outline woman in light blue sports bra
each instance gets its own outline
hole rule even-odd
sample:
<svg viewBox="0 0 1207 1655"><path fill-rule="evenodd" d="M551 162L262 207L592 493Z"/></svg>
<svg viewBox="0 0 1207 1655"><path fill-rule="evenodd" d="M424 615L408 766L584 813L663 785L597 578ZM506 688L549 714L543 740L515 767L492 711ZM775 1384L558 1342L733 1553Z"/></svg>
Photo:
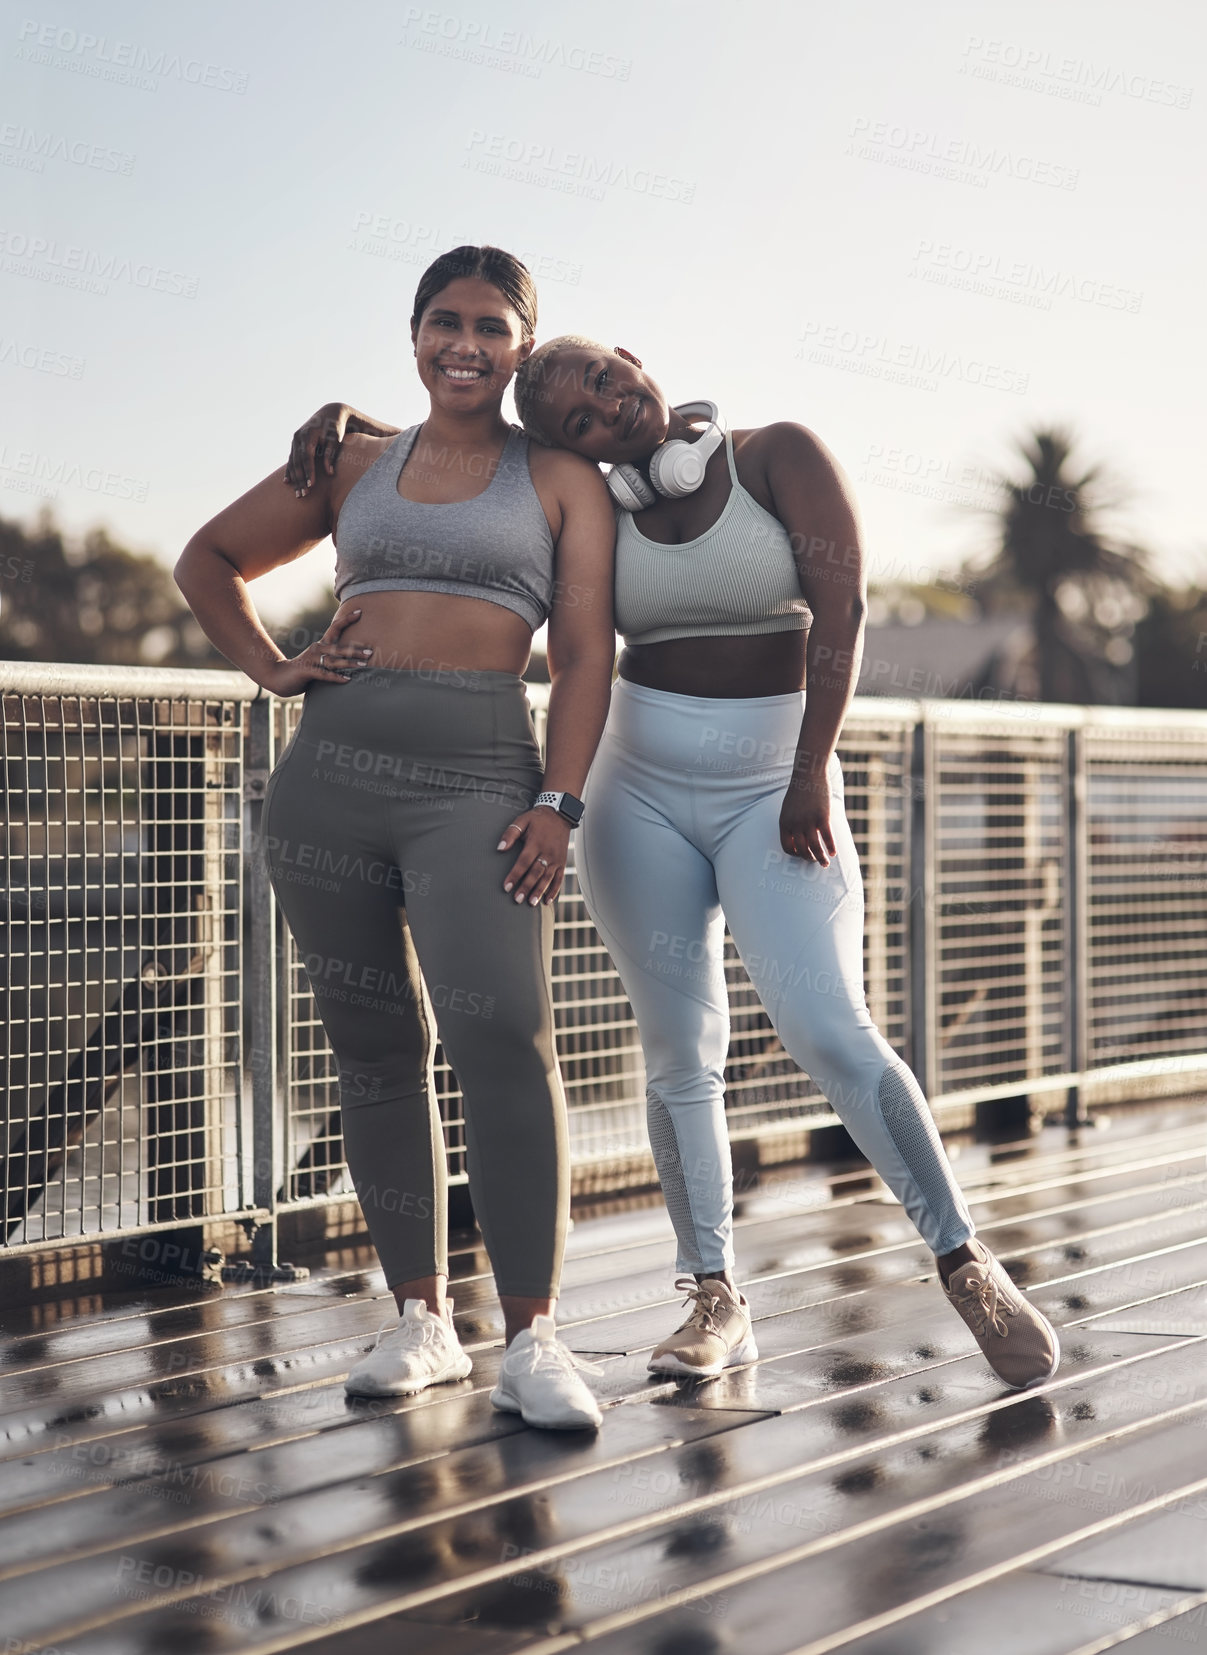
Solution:
<svg viewBox="0 0 1207 1655"><path fill-rule="evenodd" d="M845 813L837 741L857 680L867 599L860 531L849 487L825 446L804 426L788 423L701 436L630 353L571 334L539 346L517 373L515 396L524 427L537 439L623 470L616 544L615 615L625 640L607 724L589 775L575 864L586 902L633 1005L644 1047L651 1144L676 1235L692 1314L649 1358L653 1371L706 1377L757 1355L749 1309L733 1278L731 1158L723 1104L729 1021L723 954L725 924L785 1050L811 1076L935 1253L945 1292L1005 1384L1028 1387L1052 1376L1059 1360L1058 1336L979 1241L918 1080L875 1027L865 1002L862 959L864 908L861 869ZM698 440L707 456L698 485L668 492L667 475Z"/></svg>

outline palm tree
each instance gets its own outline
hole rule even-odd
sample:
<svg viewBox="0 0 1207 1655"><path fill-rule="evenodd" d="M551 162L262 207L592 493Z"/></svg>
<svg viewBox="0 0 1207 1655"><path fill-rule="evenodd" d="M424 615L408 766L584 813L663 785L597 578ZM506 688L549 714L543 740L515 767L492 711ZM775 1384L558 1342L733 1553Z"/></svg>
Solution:
<svg viewBox="0 0 1207 1655"><path fill-rule="evenodd" d="M1041 700L1124 704L1135 700L1135 661L1131 635L1148 608L1154 586L1141 549L1112 540L1102 519L1120 501L1101 464L1080 469L1073 460L1074 436L1066 429L1040 427L1020 438L1016 449L1028 470L1022 478L998 474L1003 503L994 511L997 551L973 582L975 593L987 609L1009 608L1021 600L1029 612L1035 640L1037 694Z"/></svg>
<svg viewBox="0 0 1207 1655"><path fill-rule="evenodd" d="M103 528L90 529L82 537L70 536L47 510L30 526L0 517L0 657L7 660L222 668L230 665L202 632L176 589L168 566L152 554L132 552L114 542Z"/></svg>

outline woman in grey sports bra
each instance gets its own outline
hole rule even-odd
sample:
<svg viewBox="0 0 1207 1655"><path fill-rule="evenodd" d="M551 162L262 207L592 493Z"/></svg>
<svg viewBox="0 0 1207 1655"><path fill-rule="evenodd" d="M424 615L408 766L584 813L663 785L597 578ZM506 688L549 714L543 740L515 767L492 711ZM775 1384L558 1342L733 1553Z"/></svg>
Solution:
<svg viewBox="0 0 1207 1655"><path fill-rule="evenodd" d="M634 1007L646 1059L649 1136L679 1245L678 1262L693 1312L649 1359L654 1371L706 1376L757 1355L749 1310L733 1279L732 1179L723 1086L729 1022L723 952L725 923L785 1050L809 1073L935 1253L944 1290L1004 1383L1024 1387L1050 1378L1060 1357L1057 1335L980 1242L917 1079L874 1026L863 995L863 880L844 808L837 740L859 671L866 595L860 532L849 487L824 445L805 427L785 422L730 433L710 453L698 486L673 497L651 484L673 460L670 445L700 439L632 353L570 335L538 347L516 377L516 407L532 435L600 463L625 466L631 510L618 510L615 608L625 642L605 733L591 770L575 863L585 901ZM324 413L335 431L351 412L339 404Z"/></svg>
<svg viewBox="0 0 1207 1655"><path fill-rule="evenodd" d="M269 778L263 813L263 851L337 1062L345 1156L398 1313L345 1382L351 1395L402 1395L470 1374L447 1300L446 1160L430 1067L436 1028L463 1092L469 1183L504 1313L508 1346L491 1401L537 1426L596 1427L601 1412L552 1322L569 1209L565 1109L553 1040L551 973L553 910L583 785L606 716L614 643L611 608L614 518L597 468L538 445L503 420L500 403L517 365L532 351L537 296L526 268L496 248L463 247L439 258L420 280L411 323L417 368L431 405L425 420L390 439L354 431L341 458L308 486L285 490L278 470L212 519L187 544L175 576L204 630L232 662L274 694L306 696L299 725ZM301 556L331 534L337 543L336 613L323 636L287 660L258 621L246 583ZM522 680L534 629L549 620L552 684L544 774Z"/></svg>

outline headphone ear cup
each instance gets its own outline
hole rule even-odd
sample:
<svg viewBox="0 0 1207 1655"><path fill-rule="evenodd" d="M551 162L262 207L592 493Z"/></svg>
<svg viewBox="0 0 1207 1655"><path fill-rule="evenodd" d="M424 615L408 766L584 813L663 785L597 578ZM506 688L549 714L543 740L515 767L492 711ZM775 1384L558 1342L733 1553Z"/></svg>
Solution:
<svg viewBox="0 0 1207 1655"><path fill-rule="evenodd" d="M681 498L695 491L703 481L705 464L696 450L696 445L679 438L663 444L651 459L649 468L651 480L659 493L669 498Z"/></svg>
<svg viewBox="0 0 1207 1655"><path fill-rule="evenodd" d="M637 468L629 464L619 464L612 467L607 475L607 486L614 500L627 512L636 513L656 503L657 494Z"/></svg>

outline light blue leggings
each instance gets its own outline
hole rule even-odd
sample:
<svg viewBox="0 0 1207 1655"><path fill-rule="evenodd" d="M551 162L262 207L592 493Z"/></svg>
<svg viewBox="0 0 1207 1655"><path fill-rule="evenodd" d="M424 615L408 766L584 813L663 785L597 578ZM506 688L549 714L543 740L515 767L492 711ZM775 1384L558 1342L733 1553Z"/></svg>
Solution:
<svg viewBox="0 0 1207 1655"><path fill-rule="evenodd" d="M975 1232L921 1087L874 1025L865 1002L862 963L864 908L861 872L843 805L842 771L836 756L830 764L836 856L826 868L783 852L777 824L803 715L804 694L722 701L656 691L617 680L605 732L589 775L576 866L588 910L615 964L638 1021L647 1070L647 1110L652 1149L677 1238L679 1270L700 1273L732 1268L732 1169L723 1098L730 1021L722 955L726 922L752 982L785 1049L818 1085L860 1149L901 1202L932 1252L948 1253Z"/></svg>

